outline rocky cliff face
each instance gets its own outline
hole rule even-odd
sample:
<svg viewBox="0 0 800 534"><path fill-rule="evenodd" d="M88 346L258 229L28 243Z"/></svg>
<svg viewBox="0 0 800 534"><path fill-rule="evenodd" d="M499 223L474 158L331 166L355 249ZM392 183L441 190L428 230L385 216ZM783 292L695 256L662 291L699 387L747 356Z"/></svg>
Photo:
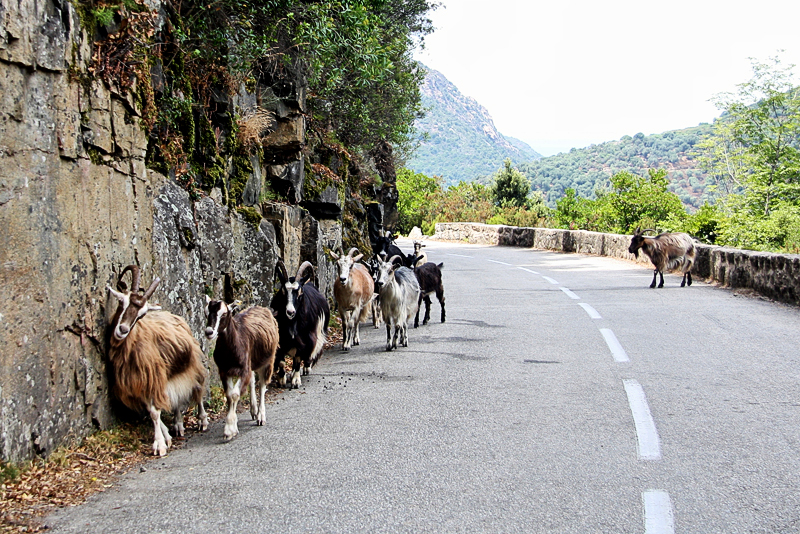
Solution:
<svg viewBox="0 0 800 534"><path fill-rule="evenodd" d="M365 244L367 200L359 200L361 212L347 210L351 200L346 183L311 191L308 184L324 180L312 164L323 161L306 137L304 117L305 89L301 79L271 79L255 91L241 90L235 95L218 95L219 107L232 114L258 101L273 114L273 127L249 160L238 164L233 157L223 158L225 173L202 190L190 192L174 177L148 169L147 158L157 140L148 135L144 105L134 86L123 89L92 75L94 37L88 34L73 3L59 0L0 1L0 287L0 459L16 460L47 454L60 444L112 423L115 415L108 389L105 354L107 321L117 304L108 299L105 287L116 283L118 274L128 263L141 266L144 286L157 275L163 280L151 300L186 318L207 354L208 350L202 332L205 295L242 299L246 304L269 305L273 291L273 271L277 258L283 258L290 271L307 259L315 265L320 288L330 296L333 277L325 252L342 246L342 225L350 229L345 244ZM370 171L349 161L349 176L364 181ZM156 3L148 5L165 25L164 10ZM232 178L236 165L245 181L241 186ZM212 361L206 362L213 380L217 372ZM155 91L160 79L154 74Z"/></svg>

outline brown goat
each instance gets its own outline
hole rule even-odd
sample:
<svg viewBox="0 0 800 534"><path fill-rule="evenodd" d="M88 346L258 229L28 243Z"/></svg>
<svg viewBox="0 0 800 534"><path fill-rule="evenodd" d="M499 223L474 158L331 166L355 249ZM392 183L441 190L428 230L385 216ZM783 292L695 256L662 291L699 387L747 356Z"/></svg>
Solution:
<svg viewBox="0 0 800 534"><path fill-rule="evenodd" d="M235 315L238 306L238 302L231 305L206 297L207 304L205 310L208 319L205 334L209 340L217 339L214 351L214 360L218 368L228 404L228 411L223 435L226 441L238 435L238 418L236 408L242 392L250 385L250 412L258 427L266 423L265 406L265 393L272 376L276 351L278 347L278 326L272 311L268 308L255 306ZM260 387L256 398L256 381Z"/></svg>
<svg viewBox="0 0 800 534"><path fill-rule="evenodd" d="M660 282L657 288L663 288L664 283L663 272L680 267L683 274L681 286L692 285L691 269L695 260L695 248L693 239L686 233L662 233L654 237L649 237L642 235L650 230L642 230L638 227L632 237L629 252L633 254L638 258L638 253L640 249L647 255L655 267L653 280L649 288L656 288L656 277L660 274Z"/></svg>
<svg viewBox="0 0 800 534"><path fill-rule="evenodd" d="M338 256L335 252L331 252L331 256L337 261L338 276L334 283L334 295L342 322L343 334L343 350L347 351L354 345L360 345L359 324L365 321L369 311L369 305L374 295L374 281L366 266L356 263L363 257L363 253L353 258L353 253L358 252L358 248L352 248L347 255Z"/></svg>
<svg viewBox="0 0 800 534"><path fill-rule="evenodd" d="M188 325L182 318L167 312L161 312L158 306L151 305L147 302L160 281L157 277L143 294L139 293L140 272L138 266L130 265L123 270L119 278L117 291L107 286L108 291L120 302L110 325L112 329L108 354L113 371L114 384L113 391L124 404L134 410L147 409L153 422L155 434L153 453L164 457L171 442L171 437L160 417L162 409L175 413L175 433L180 436L184 435L183 412L192 404L197 405L201 431L208 428L208 419L202 402L207 372L202 363L203 354ZM131 292L125 292L127 286L120 280L130 269L132 276Z"/></svg>

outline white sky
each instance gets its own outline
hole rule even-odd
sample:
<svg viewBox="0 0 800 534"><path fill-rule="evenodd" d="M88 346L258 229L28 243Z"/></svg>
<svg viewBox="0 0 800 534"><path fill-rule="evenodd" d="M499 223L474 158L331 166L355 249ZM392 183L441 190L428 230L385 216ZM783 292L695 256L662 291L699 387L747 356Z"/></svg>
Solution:
<svg viewBox="0 0 800 534"><path fill-rule="evenodd" d="M443 0L443 5L431 14L437 30L426 38L426 49L416 53L416 58L441 73L466 94L488 109L500 133L524 140L544 156L640 133L653 134L712 121L719 113L709 99L719 92L733 91L753 74L748 56L765 62L783 48L782 62L800 64L800 2L793 0L746 2L699 0L646 1L606 0Z"/></svg>

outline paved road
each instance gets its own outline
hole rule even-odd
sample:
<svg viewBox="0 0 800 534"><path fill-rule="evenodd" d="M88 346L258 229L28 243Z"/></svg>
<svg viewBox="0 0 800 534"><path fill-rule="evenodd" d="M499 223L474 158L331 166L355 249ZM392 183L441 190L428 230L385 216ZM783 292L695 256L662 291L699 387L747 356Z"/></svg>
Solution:
<svg viewBox="0 0 800 534"><path fill-rule="evenodd" d="M384 330L362 329L362 344L347 354L335 349L326 353L300 391L284 391L269 408L266 427L251 426L249 414L241 414L240 437L223 444L221 422L185 447L122 479L119 485L81 507L61 511L47 520L56 532L349 532L766 533L800 532L800 310L704 285L681 289L677 276L667 276L665 290L650 290L651 271L617 260L519 249L431 243L427 249L431 261L444 262L448 321L440 325L435 301L432 324L410 331L410 346L387 354Z"/></svg>

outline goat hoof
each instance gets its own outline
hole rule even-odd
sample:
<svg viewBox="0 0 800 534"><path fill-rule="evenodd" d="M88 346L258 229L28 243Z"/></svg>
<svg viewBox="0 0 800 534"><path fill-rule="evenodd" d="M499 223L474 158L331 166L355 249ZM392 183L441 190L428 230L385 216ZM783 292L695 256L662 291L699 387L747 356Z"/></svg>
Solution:
<svg viewBox="0 0 800 534"><path fill-rule="evenodd" d="M153 453L155 456L159 456L161 457L165 456L167 452L167 448L165 444L156 441L153 445Z"/></svg>

